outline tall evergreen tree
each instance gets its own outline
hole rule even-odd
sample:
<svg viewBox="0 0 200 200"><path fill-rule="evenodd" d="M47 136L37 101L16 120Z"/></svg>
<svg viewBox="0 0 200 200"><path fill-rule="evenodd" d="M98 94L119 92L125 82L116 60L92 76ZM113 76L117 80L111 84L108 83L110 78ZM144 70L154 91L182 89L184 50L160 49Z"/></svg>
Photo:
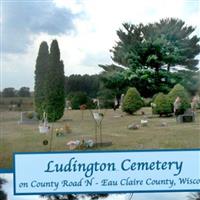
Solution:
<svg viewBox="0 0 200 200"><path fill-rule="evenodd" d="M64 74L64 65L62 61L60 59L60 52L57 40L53 40L50 48L50 52L48 62L48 71L46 72L45 91L46 91L45 98L45 110L48 116L48 119L50 122L55 121L59 119L63 116L65 104L64 83L65 79Z"/></svg>
<svg viewBox="0 0 200 200"><path fill-rule="evenodd" d="M136 25L125 23L123 25L123 29L119 29L117 33L119 40L116 44L111 51L113 54L113 61L125 67L130 68L134 70L142 68L153 68L157 74L162 67L166 67L168 71L173 67L180 65L186 69L195 71L199 69L195 66L198 64L198 59L195 58L200 52L199 37L193 34L195 27L185 25L185 22L179 19L167 18L163 19L156 23L144 25L142 24Z"/></svg>
<svg viewBox="0 0 200 200"><path fill-rule="evenodd" d="M46 74L48 70L48 58L49 54L48 47L47 43L44 40L40 45L38 54L36 62L35 73L35 86L34 91L35 109L38 114L38 115L40 119L44 111L45 103L45 86Z"/></svg>
<svg viewBox="0 0 200 200"><path fill-rule="evenodd" d="M200 38L194 33L195 29L194 27L186 25L184 21L174 18L166 18L159 21L159 22L146 24L148 25L140 24L136 25L128 23L124 23L122 28L117 31L117 35L119 39L114 47L110 50L112 54L112 59L117 65L114 64L110 65L98 65L105 70L104 74L108 73L112 73L112 75L117 77L121 70L126 71L128 70L132 72L128 79L128 80L133 78L131 77L140 78L137 72L141 72L145 77L149 72L145 70L153 70L152 79L155 84L155 90L160 92L159 86L164 83L166 81L168 82L171 76L170 69L174 69L178 71L183 68L186 71L195 72L199 69L197 65L199 61L196 56L200 53ZM166 71L169 74L164 78L161 74ZM143 86L146 85L142 82L141 83ZM150 83L151 88L153 88L152 84ZM114 71L116 72L114 75Z"/></svg>

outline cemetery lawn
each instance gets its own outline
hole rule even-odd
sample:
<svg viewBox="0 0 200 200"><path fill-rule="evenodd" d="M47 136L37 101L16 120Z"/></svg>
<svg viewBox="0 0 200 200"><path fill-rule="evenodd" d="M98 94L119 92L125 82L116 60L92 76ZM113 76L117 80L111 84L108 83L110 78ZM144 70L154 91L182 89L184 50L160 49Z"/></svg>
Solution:
<svg viewBox="0 0 200 200"><path fill-rule="evenodd" d="M112 141L112 146L94 148L91 150L125 150L130 149L134 150L141 149L169 149L173 148L177 149L186 148L200 148L200 111L197 112L196 121L192 123L187 123L177 124L174 117L164 117L160 118L157 116L151 116L151 108L143 108L143 110L149 118L149 123L147 127L141 127L137 130L128 130L127 126L132 123L136 123L140 124L141 116L140 111L133 116L125 114L118 110L114 112L113 110L101 110L105 115L102 124L103 141ZM50 150L49 145L44 146L42 141L46 139L50 140L50 134L40 134L38 130L38 123L34 124L18 124L20 117L20 112L14 111L1 111L0 128L0 168L12 168L12 156L13 152L46 152ZM67 110L62 119L50 125L53 126L53 134L52 151L65 151L69 150L65 143L71 140L94 139L94 122L90 111L88 110L84 111L84 118L82 119L81 111L77 110ZM60 137L56 137L55 130L57 128L63 128L65 124L68 124L73 132ZM166 121L167 125L162 127L161 123Z"/></svg>

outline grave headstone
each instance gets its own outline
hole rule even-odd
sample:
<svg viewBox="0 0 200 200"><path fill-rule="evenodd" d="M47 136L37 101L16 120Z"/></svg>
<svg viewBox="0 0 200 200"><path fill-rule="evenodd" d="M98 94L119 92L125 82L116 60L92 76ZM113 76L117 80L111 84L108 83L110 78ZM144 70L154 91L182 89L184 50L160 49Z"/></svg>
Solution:
<svg viewBox="0 0 200 200"><path fill-rule="evenodd" d="M180 115L179 115L177 119L179 123L192 122L196 121L195 120L195 116L194 112L190 109L188 109L184 114Z"/></svg>
<svg viewBox="0 0 200 200"><path fill-rule="evenodd" d="M198 95L197 95L193 97L191 104L191 108L193 112L197 112L196 111L198 108L200 101L200 99Z"/></svg>
<svg viewBox="0 0 200 200"><path fill-rule="evenodd" d="M167 122L161 122L160 126L163 127L167 126Z"/></svg>
<svg viewBox="0 0 200 200"><path fill-rule="evenodd" d="M128 124L128 129L131 130L136 130L140 128L141 127L137 124L133 123L129 125Z"/></svg>
<svg viewBox="0 0 200 200"><path fill-rule="evenodd" d="M147 126L148 124L148 120L147 116L144 116L142 120L141 118L141 125L143 126Z"/></svg>
<svg viewBox="0 0 200 200"><path fill-rule="evenodd" d="M21 112L20 117L20 121L19 119L18 124L30 124L37 123L38 122L37 115L35 112L30 111L28 112Z"/></svg>

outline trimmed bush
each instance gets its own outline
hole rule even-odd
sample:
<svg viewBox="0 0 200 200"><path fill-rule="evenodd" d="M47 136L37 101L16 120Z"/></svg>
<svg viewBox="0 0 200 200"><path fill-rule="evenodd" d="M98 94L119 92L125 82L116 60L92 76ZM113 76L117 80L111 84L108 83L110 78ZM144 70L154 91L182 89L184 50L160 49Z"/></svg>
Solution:
<svg viewBox="0 0 200 200"><path fill-rule="evenodd" d="M159 96L159 93L155 93L157 94L154 94L152 98L152 102L154 102L157 96L158 94Z"/></svg>
<svg viewBox="0 0 200 200"><path fill-rule="evenodd" d="M178 96L179 98L180 96L181 101L181 105L179 109L179 114L183 114L189 107L190 109L190 103L189 96L187 92L183 86L179 84L175 85L173 89L170 91L168 95L169 101L171 104L171 108L173 113L174 102Z"/></svg>
<svg viewBox="0 0 200 200"><path fill-rule="evenodd" d="M157 107L153 108L153 109L154 112L152 113L159 114L160 116L164 115L168 115L172 113L171 104L169 101L168 96L163 94L164 93L158 93L158 94L155 99L154 104L155 102L156 106Z"/></svg>
<svg viewBox="0 0 200 200"><path fill-rule="evenodd" d="M126 112L130 114L132 114L138 110L142 107L144 103L143 102L139 92L138 92L136 88L129 88L124 98L123 104L122 108L124 112Z"/></svg>

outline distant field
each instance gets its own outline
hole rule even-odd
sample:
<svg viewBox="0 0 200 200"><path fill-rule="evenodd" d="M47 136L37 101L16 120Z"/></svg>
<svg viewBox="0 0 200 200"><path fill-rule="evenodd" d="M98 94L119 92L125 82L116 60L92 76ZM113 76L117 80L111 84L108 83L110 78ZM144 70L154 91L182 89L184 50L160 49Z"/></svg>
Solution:
<svg viewBox="0 0 200 200"><path fill-rule="evenodd" d="M149 123L147 127L142 127L137 130L128 130L127 127L131 122L140 123L142 117L139 113L133 116L127 115L119 111L114 112L113 110L102 110L105 114L102 124L103 126L103 141L112 141L113 145L108 147L100 148L98 150L107 149L105 150L118 149L147 149L188 148L200 148L200 112L197 113L196 121L192 123L177 124L174 117L166 118L159 118L156 116L151 116L151 108L144 108L143 109L149 118ZM45 139L50 139L50 134L45 135L38 132L38 124L27 125L18 125L18 121L20 117L20 111L9 111L5 110L1 112L1 118L0 125L1 129L0 134L0 168L12 168L12 152L34 152L38 151L44 152L49 151L49 146L43 146L42 142ZM84 113L84 119L82 119L81 111L77 110L77 111L71 110L73 111L66 111L62 119L52 125L53 127L53 138L52 151L63 151L68 150L66 143L71 140L91 139L94 139L94 122L90 112L87 109ZM73 132L62 137L56 137L55 129L63 127L67 123L71 128ZM167 122L166 126L162 127L159 125L163 122ZM122 115L122 117L118 116Z"/></svg>
<svg viewBox="0 0 200 200"><path fill-rule="evenodd" d="M3 110L7 110L13 105L14 105L16 106L12 109L14 110L18 110L16 111L23 110L32 110L33 108L33 97L1 97L0 100L0 109Z"/></svg>

